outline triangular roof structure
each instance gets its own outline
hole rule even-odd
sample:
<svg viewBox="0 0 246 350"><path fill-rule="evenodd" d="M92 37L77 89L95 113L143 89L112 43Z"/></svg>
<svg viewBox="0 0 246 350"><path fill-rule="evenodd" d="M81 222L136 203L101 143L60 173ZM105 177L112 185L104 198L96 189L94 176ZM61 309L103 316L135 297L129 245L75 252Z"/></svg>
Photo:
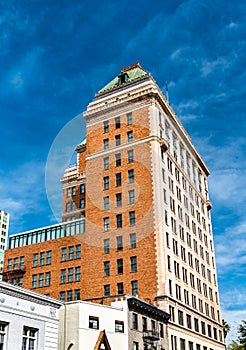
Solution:
<svg viewBox="0 0 246 350"><path fill-rule="evenodd" d="M94 350L111 350L111 348L106 334L105 330L104 330L100 332L98 339L94 348ZM104 347L103 348L100 346L104 345Z"/></svg>

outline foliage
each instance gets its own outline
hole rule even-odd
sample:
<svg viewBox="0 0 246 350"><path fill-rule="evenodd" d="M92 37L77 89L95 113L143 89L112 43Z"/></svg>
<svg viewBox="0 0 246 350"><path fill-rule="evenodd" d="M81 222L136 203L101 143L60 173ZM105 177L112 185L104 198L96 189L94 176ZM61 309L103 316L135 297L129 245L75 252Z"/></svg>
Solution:
<svg viewBox="0 0 246 350"><path fill-rule="evenodd" d="M238 343L234 340L232 340L230 344L225 348L228 350L243 350L242 345Z"/></svg>
<svg viewBox="0 0 246 350"><path fill-rule="evenodd" d="M230 327L228 323L223 319L222 318L222 323L224 336L225 339L227 335L230 330Z"/></svg>
<svg viewBox="0 0 246 350"><path fill-rule="evenodd" d="M239 326L238 330L239 336L238 338L239 342L241 345L242 346L241 349L246 350L246 321L244 320L242 320L240 325Z"/></svg>

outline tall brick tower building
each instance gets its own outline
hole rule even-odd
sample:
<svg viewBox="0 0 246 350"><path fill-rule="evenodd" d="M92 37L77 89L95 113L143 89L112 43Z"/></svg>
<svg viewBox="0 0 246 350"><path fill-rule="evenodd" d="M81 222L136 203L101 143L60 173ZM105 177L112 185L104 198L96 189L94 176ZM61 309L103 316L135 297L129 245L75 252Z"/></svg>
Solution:
<svg viewBox="0 0 246 350"><path fill-rule="evenodd" d="M86 121L86 139L76 149L78 156L77 166L66 170L62 179L63 187L63 224L16 235L11 237L7 263L19 255L25 262L23 285L28 288L37 288L44 293L67 300L74 298L93 299L103 303L109 297L117 297L125 293L137 296L141 299L156 304L171 314L169 328L170 346L171 350L195 350L224 349L210 213L211 204L209 200L207 183L208 169L192 143L189 136L151 75L138 64L121 69L119 75L97 93L84 114ZM46 255L50 258L48 264L44 263Z"/></svg>

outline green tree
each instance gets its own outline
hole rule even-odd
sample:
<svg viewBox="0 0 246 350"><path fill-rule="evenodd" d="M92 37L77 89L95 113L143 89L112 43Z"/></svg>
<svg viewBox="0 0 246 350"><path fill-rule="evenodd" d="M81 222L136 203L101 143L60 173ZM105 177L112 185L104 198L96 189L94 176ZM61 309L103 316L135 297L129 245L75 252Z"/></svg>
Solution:
<svg viewBox="0 0 246 350"><path fill-rule="evenodd" d="M238 343L234 340L232 340L230 344L225 348L228 350L242 350L242 345Z"/></svg>
<svg viewBox="0 0 246 350"><path fill-rule="evenodd" d="M246 321L244 320L242 320L240 325L239 326L238 331L239 335L238 339L240 344L241 344L241 349L246 350Z"/></svg>
<svg viewBox="0 0 246 350"><path fill-rule="evenodd" d="M222 318L222 323L224 336L225 339L227 335L230 330L230 327L228 323L223 319Z"/></svg>

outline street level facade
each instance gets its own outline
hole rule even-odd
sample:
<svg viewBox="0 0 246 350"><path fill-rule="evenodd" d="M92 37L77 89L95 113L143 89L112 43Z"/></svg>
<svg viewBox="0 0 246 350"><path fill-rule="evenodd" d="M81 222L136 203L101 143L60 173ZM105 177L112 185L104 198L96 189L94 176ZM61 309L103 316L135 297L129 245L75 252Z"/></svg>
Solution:
<svg viewBox="0 0 246 350"><path fill-rule="evenodd" d="M82 299L106 303L113 297L117 297L125 293L135 296L168 312L171 316L169 324L169 345L172 350L181 349L198 350L225 349L222 329L210 211L212 207L209 197L207 181L209 171L177 116L151 75L138 63L122 69L116 77L99 91L84 113L86 121L86 138L77 147L77 166L65 170L62 180L63 188L63 223L11 236L9 249L6 253L4 279L13 282L11 268L14 259L24 259L23 268L17 271L23 278L23 286L66 301Z"/></svg>

